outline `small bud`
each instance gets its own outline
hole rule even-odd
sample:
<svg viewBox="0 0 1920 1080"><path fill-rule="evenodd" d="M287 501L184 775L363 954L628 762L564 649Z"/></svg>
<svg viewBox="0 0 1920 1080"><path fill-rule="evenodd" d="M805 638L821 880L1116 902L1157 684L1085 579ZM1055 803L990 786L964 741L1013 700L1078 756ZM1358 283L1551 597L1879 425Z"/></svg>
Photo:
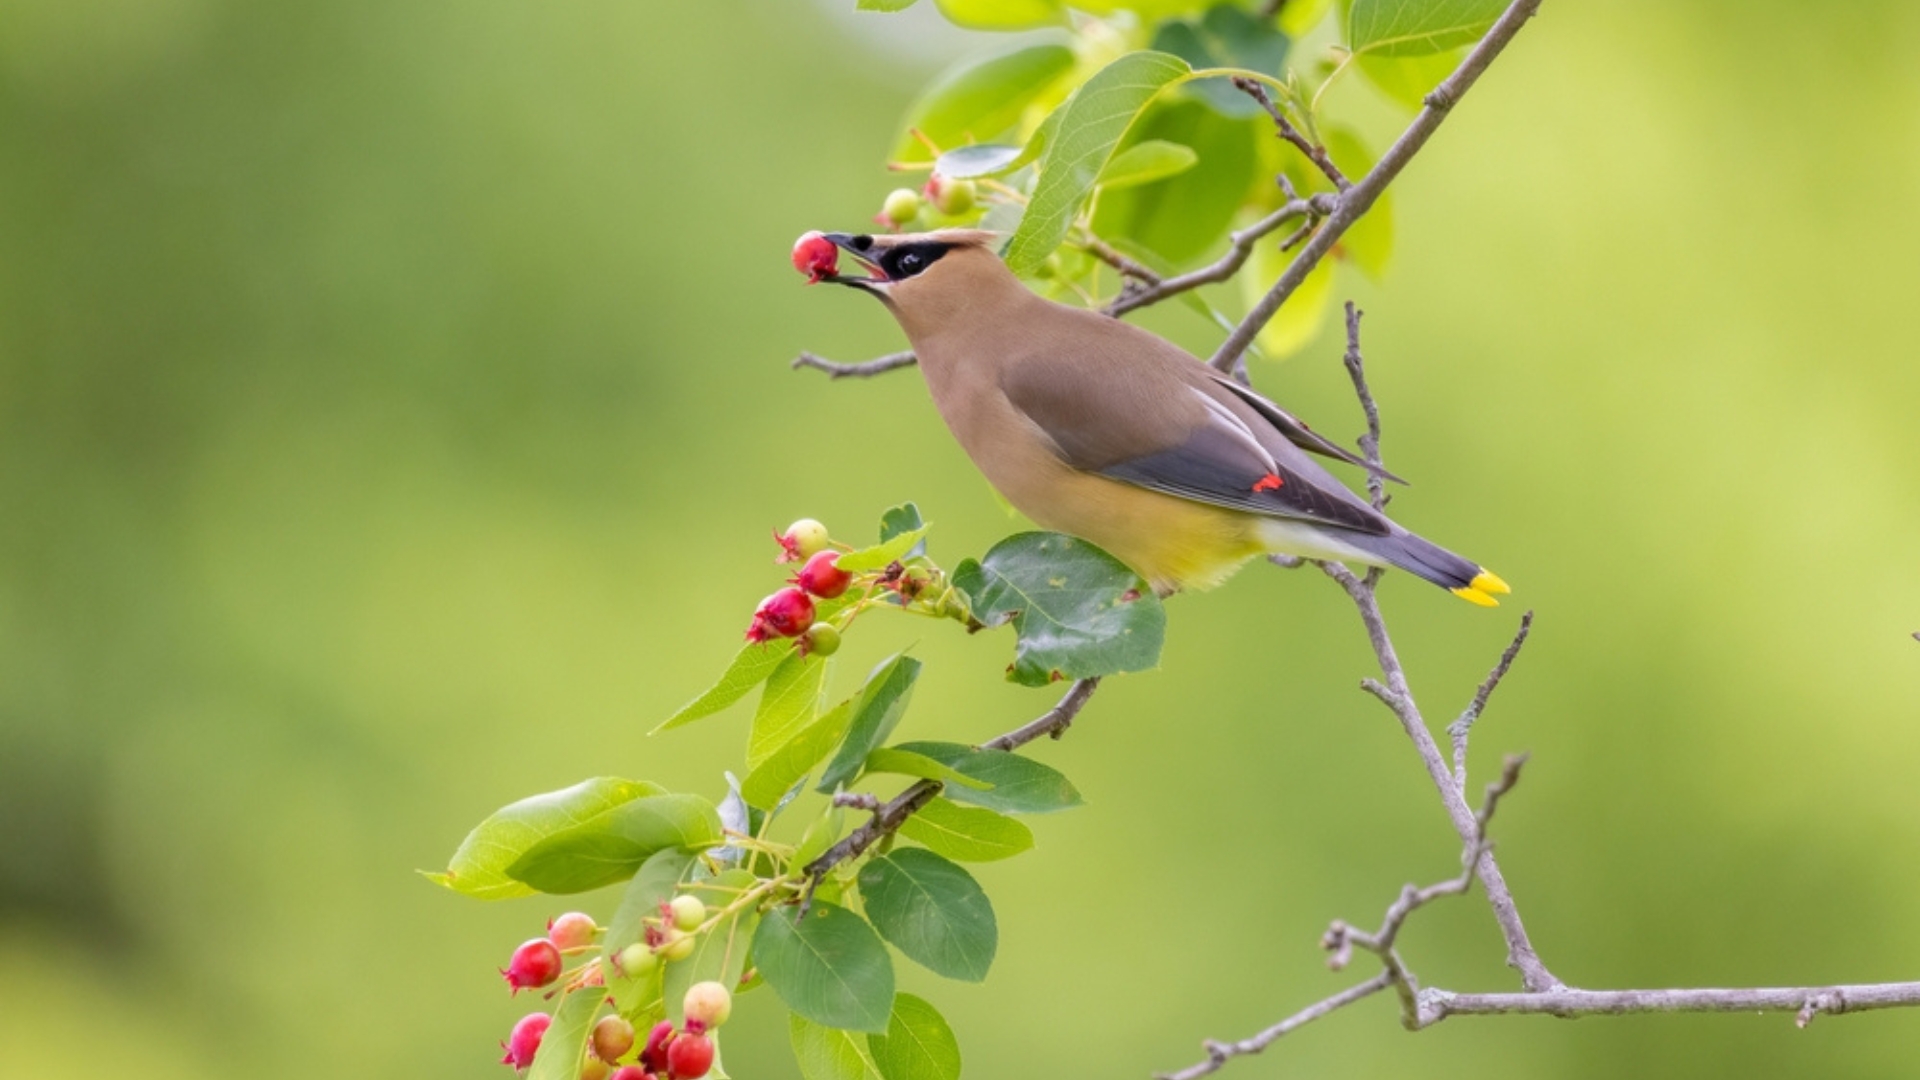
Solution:
<svg viewBox="0 0 1920 1080"><path fill-rule="evenodd" d="M882 218L896 228L902 227L918 217L921 209L921 200L918 193L909 188L901 188L893 191L886 198L881 212Z"/></svg>
<svg viewBox="0 0 1920 1080"><path fill-rule="evenodd" d="M579 912L567 912L548 922L548 940L563 951L592 945L598 929L596 923L589 915Z"/></svg>
<svg viewBox="0 0 1920 1080"><path fill-rule="evenodd" d="M707 910L705 905L698 897L688 894L682 894L673 898L670 905L670 913L674 924L679 930L692 931L707 920Z"/></svg>
<svg viewBox="0 0 1920 1080"><path fill-rule="evenodd" d="M611 1063L630 1052L636 1040L636 1033L631 1023L621 1016L610 1015L599 1019L592 1031L590 1041L593 1055L601 1061Z"/></svg>
<svg viewBox="0 0 1920 1080"><path fill-rule="evenodd" d="M706 1034L690 1032L675 1038L668 1048L667 1055L670 1074L677 1080L695 1080L706 1075L711 1068L714 1056L713 1042Z"/></svg>
<svg viewBox="0 0 1920 1080"><path fill-rule="evenodd" d="M549 985L559 977L564 963L557 948L546 937L525 942L513 953L508 967L501 970L501 975L515 992L522 988L537 988Z"/></svg>
<svg viewBox="0 0 1920 1080"><path fill-rule="evenodd" d="M803 518L792 523L785 532L775 534L775 538L782 548L782 554L775 562L801 562L829 546L830 538L827 527L817 520Z"/></svg>
<svg viewBox="0 0 1920 1080"><path fill-rule="evenodd" d="M732 1002L730 993L722 983L715 981L702 981L689 988L683 1001L683 1010L689 1026L697 1023L708 1029L716 1028L723 1025L730 1016Z"/></svg>
<svg viewBox="0 0 1920 1080"><path fill-rule="evenodd" d="M853 579L853 575L838 568L839 553L828 550L818 552L811 556L796 576L791 580L805 591L821 599L834 599L845 593Z"/></svg>
<svg viewBox="0 0 1920 1080"><path fill-rule="evenodd" d="M838 248L819 231L808 231L797 240L792 251L792 259L795 269L808 276L808 284L816 283L837 272Z"/></svg>
<svg viewBox="0 0 1920 1080"><path fill-rule="evenodd" d="M551 1022L551 1017L545 1013L533 1013L524 1017L515 1024L508 1039L501 1044L505 1053L500 1063L509 1065L522 1071L530 1066L538 1050L541 1041Z"/></svg>

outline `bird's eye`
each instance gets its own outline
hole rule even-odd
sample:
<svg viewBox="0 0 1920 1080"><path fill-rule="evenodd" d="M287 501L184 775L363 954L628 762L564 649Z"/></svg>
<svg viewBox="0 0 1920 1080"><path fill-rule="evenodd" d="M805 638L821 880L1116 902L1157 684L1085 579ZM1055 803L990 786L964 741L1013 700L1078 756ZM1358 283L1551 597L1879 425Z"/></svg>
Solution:
<svg viewBox="0 0 1920 1080"><path fill-rule="evenodd" d="M899 259L897 264L902 276L911 276L919 272L924 266L924 260L919 254L912 252L906 252Z"/></svg>

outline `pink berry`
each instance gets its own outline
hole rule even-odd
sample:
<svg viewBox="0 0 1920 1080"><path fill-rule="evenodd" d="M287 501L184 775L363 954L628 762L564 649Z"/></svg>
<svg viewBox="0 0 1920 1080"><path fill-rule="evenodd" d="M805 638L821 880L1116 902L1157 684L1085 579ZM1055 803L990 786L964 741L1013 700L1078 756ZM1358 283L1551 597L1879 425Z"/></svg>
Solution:
<svg viewBox="0 0 1920 1080"><path fill-rule="evenodd" d="M668 1051L675 1038L675 1029L670 1021L662 1020L652 1028L640 1057L640 1063L648 1069L656 1073L665 1073L668 1068Z"/></svg>
<svg viewBox="0 0 1920 1080"><path fill-rule="evenodd" d="M538 1050L541 1041L551 1022L551 1017L545 1013L532 1013L524 1017L515 1024L508 1039L502 1045L505 1053L500 1063L509 1065L522 1071L530 1066Z"/></svg>
<svg viewBox="0 0 1920 1080"><path fill-rule="evenodd" d="M501 974L516 993L520 988L537 988L549 985L559 977L563 964L559 949L547 938L538 938L524 943L513 953L508 967L501 970Z"/></svg>
<svg viewBox="0 0 1920 1080"><path fill-rule="evenodd" d="M795 637L805 632L814 622L814 604L803 589L789 586L765 598L756 609L746 636L751 642L764 642L776 637Z"/></svg>
<svg viewBox="0 0 1920 1080"><path fill-rule="evenodd" d="M838 553L833 551L820 551L811 556L793 580L806 592L823 599L834 599L845 593L853 578L852 574L837 568Z"/></svg>
<svg viewBox="0 0 1920 1080"><path fill-rule="evenodd" d="M634 1046L636 1033L631 1023L616 1014L601 1018L592 1030L591 1041L593 1055L602 1061L612 1063L629 1052Z"/></svg>
<svg viewBox="0 0 1920 1080"><path fill-rule="evenodd" d="M639 1066L630 1064L620 1067L612 1073L608 1080L656 1080L655 1075Z"/></svg>
<svg viewBox="0 0 1920 1080"><path fill-rule="evenodd" d="M706 1075L711 1068L714 1056L714 1046L712 1040L704 1034L690 1031L675 1038L668 1048L669 1071L674 1080L695 1080Z"/></svg>
<svg viewBox="0 0 1920 1080"><path fill-rule="evenodd" d="M830 545L830 534L826 526L815 519L803 518L792 523L785 532L773 534L782 549L782 554L775 559L776 563L801 562Z"/></svg>
<svg viewBox="0 0 1920 1080"><path fill-rule="evenodd" d="M837 272L838 248L819 231L808 231L797 240L792 252L793 265L799 272L808 275L808 284L816 283Z"/></svg>
<svg viewBox="0 0 1920 1080"><path fill-rule="evenodd" d="M548 922L548 938L558 949L566 950L588 946L593 943L598 926L589 915L579 912L567 912Z"/></svg>

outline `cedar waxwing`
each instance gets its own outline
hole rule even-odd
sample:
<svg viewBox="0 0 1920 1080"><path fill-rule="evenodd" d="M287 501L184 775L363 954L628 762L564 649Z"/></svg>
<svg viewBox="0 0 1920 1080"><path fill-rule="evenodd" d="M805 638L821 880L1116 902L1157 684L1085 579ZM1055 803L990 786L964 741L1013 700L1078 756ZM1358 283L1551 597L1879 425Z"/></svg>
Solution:
<svg viewBox="0 0 1920 1080"><path fill-rule="evenodd" d="M1320 454L1389 475L1323 438L1281 408L1158 336L1120 320L1046 300L1028 290L989 248L996 234L977 230L945 230L922 234L825 236L864 265L872 276L823 275L878 297L901 323L938 409L958 441L993 486L1038 525L1087 539L1128 564L1163 594L1184 587L1211 588L1253 556L1272 552L1399 568L1485 607L1510 590L1496 575L1407 531L1375 510L1307 455Z"/></svg>

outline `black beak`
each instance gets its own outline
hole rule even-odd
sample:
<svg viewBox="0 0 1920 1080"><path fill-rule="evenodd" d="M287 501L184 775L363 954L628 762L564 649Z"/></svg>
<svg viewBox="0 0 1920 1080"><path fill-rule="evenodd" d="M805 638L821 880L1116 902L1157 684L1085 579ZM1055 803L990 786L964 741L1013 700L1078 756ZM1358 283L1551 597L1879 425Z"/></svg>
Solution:
<svg viewBox="0 0 1920 1080"><path fill-rule="evenodd" d="M888 284L891 280L875 261L876 247L873 236L866 234L826 233L825 238L855 258L871 275L866 277L835 274L822 279L840 284L863 288L868 291L875 291L874 286Z"/></svg>

